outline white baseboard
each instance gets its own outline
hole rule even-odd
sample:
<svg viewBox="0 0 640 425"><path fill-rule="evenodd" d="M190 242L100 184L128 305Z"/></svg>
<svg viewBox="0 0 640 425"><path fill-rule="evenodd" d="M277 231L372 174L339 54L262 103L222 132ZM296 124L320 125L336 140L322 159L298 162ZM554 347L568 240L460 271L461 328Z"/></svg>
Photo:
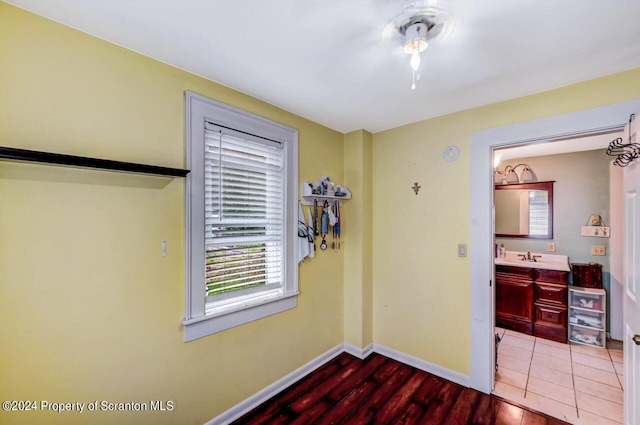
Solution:
<svg viewBox="0 0 640 425"><path fill-rule="evenodd" d="M282 378L223 413L207 422L205 425L221 425L228 424L237 419L274 396L280 392L298 381L328 362L335 357L345 351L344 344L340 344L324 353Z"/></svg>
<svg viewBox="0 0 640 425"><path fill-rule="evenodd" d="M416 368L456 383L470 388L471 377L452 370L401 352L390 348L383 345L374 343L373 346L373 352L380 354Z"/></svg>
<svg viewBox="0 0 640 425"><path fill-rule="evenodd" d="M223 425L232 422L306 376L328 362L341 353L345 352L361 359L365 358L374 352L416 368L467 387L470 387L470 377L426 361L395 350L379 344L373 343L361 349L351 344L342 343L324 353L245 400L209 421L204 425Z"/></svg>
<svg viewBox="0 0 640 425"><path fill-rule="evenodd" d="M361 349L353 345L348 343L344 343L344 352L345 352L361 359L365 358L373 352L373 344L369 344L369 345Z"/></svg>

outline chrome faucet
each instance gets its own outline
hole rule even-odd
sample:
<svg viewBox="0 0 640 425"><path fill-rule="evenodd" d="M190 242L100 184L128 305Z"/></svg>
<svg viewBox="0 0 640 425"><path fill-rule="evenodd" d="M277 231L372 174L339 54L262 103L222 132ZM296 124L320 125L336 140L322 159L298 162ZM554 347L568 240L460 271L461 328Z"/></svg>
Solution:
<svg viewBox="0 0 640 425"><path fill-rule="evenodd" d="M529 251L525 254L518 254L518 256L522 258L520 259L523 261L537 262L537 258L541 258L543 256L539 255L533 255L533 257Z"/></svg>

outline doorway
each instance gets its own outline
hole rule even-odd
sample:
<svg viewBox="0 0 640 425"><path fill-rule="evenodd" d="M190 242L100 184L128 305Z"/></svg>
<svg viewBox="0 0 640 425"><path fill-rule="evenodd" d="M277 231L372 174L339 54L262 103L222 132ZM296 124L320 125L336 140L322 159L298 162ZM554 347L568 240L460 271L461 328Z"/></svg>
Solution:
<svg viewBox="0 0 640 425"><path fill-rule="evenodd" d="M595 331L593 327L569 325L569 317L581 317L594 312L567 307L568 287L560 281L569 278L568 264L598 262L604 271L604 288L609 289L609 260L612 254L608 238L580 237L579 230L592 213L599 213L608 225L610 221L610 158L604 152L604 147L623 133L617 132L590 137L496 150L496 156L500 156L499 170L524 163L536 175L534 185L553 184L553 237L538 238L528 220L524 228L516 226L517 235L496 238L496 242L504 245L511 255L530 252L532 256L540 255L539 261L564 258L565 272L544 272L534 279L531 267L506 268L497 276L496 309L502 312L496 319L496 332L502 339L498 347L494 394L572 423L578 418L585 423L622 424L622 351L620 346L610 350L595 347L606 342L605 331ZM526 212L526 218L535 219L530 205L501 205L496 200L496 222L508 212ZM594 336L593 346L567 342L568 333L576 336ZM501 185L499 191L524 195L527 201L533 198L517 185ZM606 245L606 256L592 257L590 245ZM512 310L517 313L525 308L527 312L523 318L512 323ZM510 296L516 291L531 291L531 298ZM511 281L512 273L526 273L516 282ZM599 313L591 318L600 320L606 313ZM601 320L598 326L605 329L606 320ZM523 330L521 326L529 324L530 328ZM541 289L552 295L543 296ZM600 311L610 310L605 304ZM617 309L623 308L620 298ZM527 281L526 275L537 281ZM523 237L529 232L534 237ZM517 301L525 299L521 306Z"/></svg>
<svg viewBox="0 0 640 425"><path fill-rule="evenodd" d="M493 230L493 150L512 145L536 144L561 139L565 139L591 133L620 130L624 128L626 118L640 108L640 99L627 102L581 111L476 132L471 135L471 179L471 209L472 213L470 246L471 252L471 344L473 348L471 356L471 387L490 394L494 386L494 313Z"/></svg>

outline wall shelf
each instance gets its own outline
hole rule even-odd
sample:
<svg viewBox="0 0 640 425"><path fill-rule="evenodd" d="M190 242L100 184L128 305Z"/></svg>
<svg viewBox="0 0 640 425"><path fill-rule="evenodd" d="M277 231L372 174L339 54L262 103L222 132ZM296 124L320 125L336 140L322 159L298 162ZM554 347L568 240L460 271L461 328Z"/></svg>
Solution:
<svg viewBox="0 0 640 425"><path fill-rule="evenodd" d="M186 177L190 170L127 162L109 160L78 156L4 147L0 147L0 160L43 163L73 167L77 167L142 174L163 176L170 177Z"/></svg>
<svg viewBox="0 0 640 425"><path fill-rule="evenodd" d="M345 196L341 196L321 195L308 195L302 196L302 204L307 206L314 205L314 201L317 200L319 204L325 201L341 201L347 199L351 199L350 195Z"/></svg>

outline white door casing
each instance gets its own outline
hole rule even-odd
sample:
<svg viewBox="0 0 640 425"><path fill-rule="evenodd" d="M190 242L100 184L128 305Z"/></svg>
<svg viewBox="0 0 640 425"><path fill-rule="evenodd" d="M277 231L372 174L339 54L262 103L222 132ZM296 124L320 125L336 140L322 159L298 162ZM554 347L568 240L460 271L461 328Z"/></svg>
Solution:
<svg viewBox="0 0 640 425"><path fill-rule="evenodd" d="M502 147L546 142L608 130L622 130L630 115L640 109L640 99L631 101L499 127L471 133L470 151L471 163L471 224L470 255L471 294L471 387L488 394L492 391L494 382L494 286L489 284L493 279L493 150Z"/></svg>
<svg viewBox="0 0 640 425"><path fill-rule="evenodd" d="M623 180L624 190L624 258L623 262L624 296L624 342L624 425L640 425L640 263L640 161L636 160L625 168ZM632 133L628 138L637 140L637 136ZM625 127L625 135L629 134L629 129ZM640 121L640 113L635 115Z"/></svg>

